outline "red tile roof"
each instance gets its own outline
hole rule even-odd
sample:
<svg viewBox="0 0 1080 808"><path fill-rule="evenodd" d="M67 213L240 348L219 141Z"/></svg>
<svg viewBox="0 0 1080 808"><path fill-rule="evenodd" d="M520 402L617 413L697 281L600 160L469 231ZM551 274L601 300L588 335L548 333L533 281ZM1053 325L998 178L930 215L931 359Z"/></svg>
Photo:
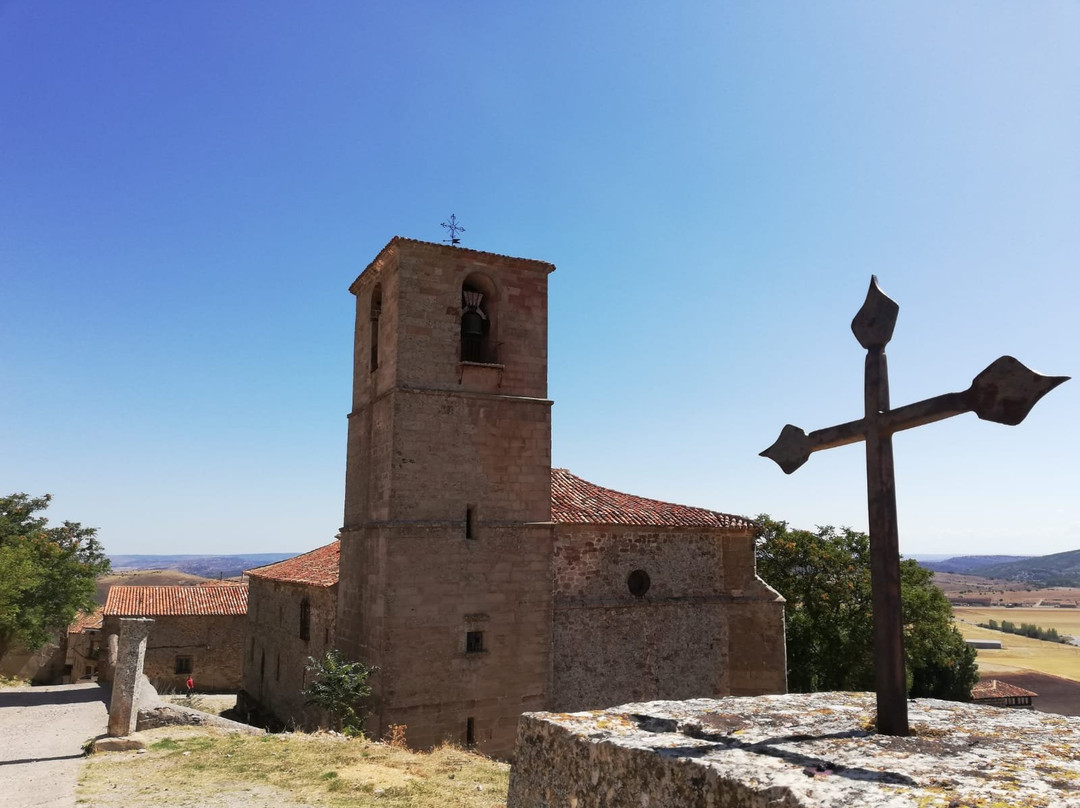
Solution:
<svg viewBox="0 0 1080 808"><path fill-rule="evenodd" d="M665 527L709 527L729 529L748 530L753 528L753 522L747 518L694 507L679 505L622 493L590 483L564 469L552 468L552 499L551 512L552 520L558 523L583 524L634 525Z"/></svg>
<svg viewBox="0 0 1080 808"><path fill-rule="evenodd" d="M104 616L147 616L222 615L245 615L247 611L248 590L247 585L233 586L114 586L110 588L104 610Z"/></svg>
<svg viewBox="0 0 1080 808"><path fill-rule="evenodd" d="M248 576L265 579L306 584L315 586L326 587L335 585L338 581L340 553L340 541L335 541L330 544L290 559L245 571Z"/></svg>
<svg viewBox="0 0 1080 808"><path fill-rule="evenodd" d="M981 681L972 688L972 700L1018 697L1035 697L1039 694L1012 684L994 679L986 681Z"/></svg>
<svg viewBox="0 0 1080 808"><path fill-rule="evenodd" d="M101 629L103 617L101 607L97 607L91 613L79 612L73 622L67 627L67 634L78 634L88 630Z"/></svg>

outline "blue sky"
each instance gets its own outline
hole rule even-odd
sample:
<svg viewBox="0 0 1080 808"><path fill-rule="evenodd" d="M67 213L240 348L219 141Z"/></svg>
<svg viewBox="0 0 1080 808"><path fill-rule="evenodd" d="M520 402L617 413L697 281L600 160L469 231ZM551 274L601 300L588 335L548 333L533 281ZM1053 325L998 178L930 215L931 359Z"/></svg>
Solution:
<svg viewBox="0 0 1080 808"><path fill-rule="evenodd" d="M861 416L863 353L848 329L873 272L902 309L889 354L894 406L965 387L991 360L1006 353L1047 374L1080 373L1076 318L1080 256L1080 6L1076 3L548 3L17 2L0 2L0 425L0 492L54 493L50 516L97 526L110 553L302 551L329 541L340 526L351 366L352 280L393 235L439 241L451 212L466 226L463 246L550 261L550 376L554 464L615 489L742 514L766 512L797 525L867 525L862 445L820 452L790 478L758 455L789 421L810 430ZM1080 548L1078 380L1050 393L1018 428L980 422L971 414L899 435L895 440L902 553L1048 553Z"/></svg>

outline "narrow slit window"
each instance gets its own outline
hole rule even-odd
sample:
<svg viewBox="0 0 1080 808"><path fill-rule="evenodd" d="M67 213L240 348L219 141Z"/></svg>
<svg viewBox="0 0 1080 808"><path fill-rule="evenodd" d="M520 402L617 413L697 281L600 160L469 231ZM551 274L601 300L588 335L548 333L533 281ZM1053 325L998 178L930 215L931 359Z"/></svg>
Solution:
<svg viewBox="0 0 1080 808"><path fill-rule="evenodd" d="M466 633L466 653L480 653L484 651L483 631L470 631Z"/></svg>
<svg viewBox="0 0 1080 808"><path fill-rule="evenodd" d="M376 284L372 293L370 312L370 372L374 372L379 367L379 321L381 314L381 284Z"/></svg>
<svg viewBox="0 0 1080 808"><path fill-rule="evenodd" d="M472 747L475 743L475 723L473 717L467 717L466 724L466 747Z"/></svg>
<svg viewBox="0 0 1080 808"><path fill-rule="evenodd" d="M310 638L311 610L310 602L308 598L304 598L301 602L300 607L300 613L299 638L307 642Z"/></svg>
<svg viewBox="0 0 1080 808"><path fill-rule="evenodd" d="M476 516L475 507L471 505L466 507L465 530L465 539L476 539Z"/></svg>

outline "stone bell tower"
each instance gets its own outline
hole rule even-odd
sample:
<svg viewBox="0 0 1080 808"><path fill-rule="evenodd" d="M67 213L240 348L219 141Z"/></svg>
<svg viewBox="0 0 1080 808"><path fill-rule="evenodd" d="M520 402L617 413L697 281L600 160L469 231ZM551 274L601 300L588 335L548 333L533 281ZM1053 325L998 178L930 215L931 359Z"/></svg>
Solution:
<svg viewBox="0 0 1080 808"><path fill-rule="evenodd" d="M547 276L555 268L547 263L395 237L349 287L356 298L353 400L349 421L344 525L341 532L338 645L348 656L377 666L370 731L381 738L390 724L404 724L409 745L422 748L449 739L494 755L511 753L519 714L549 705L552 595L551 450L550 402L547 397Z"/></svg>

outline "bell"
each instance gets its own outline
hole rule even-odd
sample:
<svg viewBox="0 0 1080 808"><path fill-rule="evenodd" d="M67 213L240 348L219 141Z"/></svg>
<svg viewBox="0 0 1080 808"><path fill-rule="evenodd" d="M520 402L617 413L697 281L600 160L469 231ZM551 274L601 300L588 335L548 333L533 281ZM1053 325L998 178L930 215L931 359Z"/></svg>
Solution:
<svg viewBox="0 0 1080 808"><path fill-rule="evenodd" d="M484 334L484 321L482 315L474 309L469 309L464 312L461 319L461 333L462 337L471 338L481 338Z"/></svg>

